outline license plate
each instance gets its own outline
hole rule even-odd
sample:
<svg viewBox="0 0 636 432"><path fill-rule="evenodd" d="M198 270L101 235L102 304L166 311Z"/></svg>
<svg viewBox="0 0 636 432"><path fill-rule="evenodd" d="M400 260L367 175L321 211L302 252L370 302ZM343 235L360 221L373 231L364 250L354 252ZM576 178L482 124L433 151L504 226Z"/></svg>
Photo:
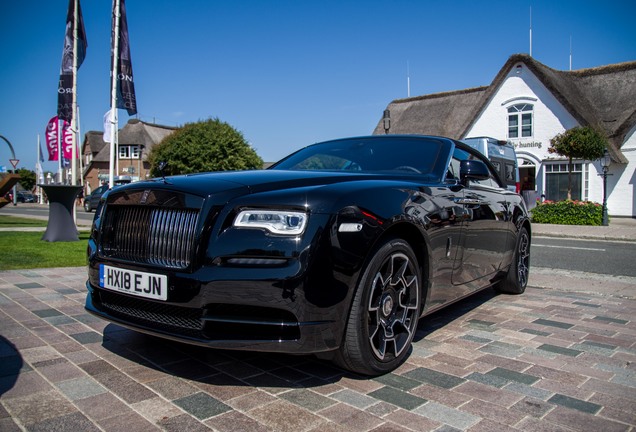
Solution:
<svg viewBox="0 0 636 432"><path fill-rule="evenodd" d="M167 300L167 291L168 285L167 276L163 275L117 268L101 264L100 267L100 276L99 281L100 287L141 297L159 300Z"/></svg>

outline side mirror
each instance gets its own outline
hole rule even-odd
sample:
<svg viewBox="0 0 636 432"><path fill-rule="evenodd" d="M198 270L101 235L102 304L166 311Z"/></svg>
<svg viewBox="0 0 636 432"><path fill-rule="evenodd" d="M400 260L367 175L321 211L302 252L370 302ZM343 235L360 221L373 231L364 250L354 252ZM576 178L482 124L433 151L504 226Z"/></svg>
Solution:
<svg viewBox="0 0 636 432"><path fill-rule="evenodd" d="M479 160L462 160L460 163L460 179L462 184L466 184L470 180L487 180L490 176L490 172L486 164Z"/></svg>

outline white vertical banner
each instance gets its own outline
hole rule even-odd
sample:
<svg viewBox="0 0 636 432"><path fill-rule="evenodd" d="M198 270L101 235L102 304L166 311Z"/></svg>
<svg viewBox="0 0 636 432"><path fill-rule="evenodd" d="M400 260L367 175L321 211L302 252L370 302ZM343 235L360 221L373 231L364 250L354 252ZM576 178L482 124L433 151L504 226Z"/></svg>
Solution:
<svg viewBox="0 0 636 432"><path fill-rule="evenodd" d="M104 114L103 119L103 138L104 142L109 143L112 141L111 117L111 110L109 110Z"/></svg>

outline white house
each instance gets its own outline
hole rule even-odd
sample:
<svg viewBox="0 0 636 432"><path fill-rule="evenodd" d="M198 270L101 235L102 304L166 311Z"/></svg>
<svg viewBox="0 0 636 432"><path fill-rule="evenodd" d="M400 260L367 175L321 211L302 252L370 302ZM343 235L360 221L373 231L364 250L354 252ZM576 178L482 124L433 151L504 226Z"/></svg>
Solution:
<svg viewBox="0 0 636 432"><path fill-rule="evenodd" d="M573 71L558 71L545 66L528 55L517 54L510 57L489 86L395 100L388 105L391 134L418 134L439 135L459 139L468 137L487 136L510 141L516 148L522 186L525 197L543 197L553 200L564 199L567 188L567 159L548 153L551 137L578 125L592 125L602 130L609 139L608 149L612 160L607 181L608 212L611 216L636 217L636 61ZM603 188L602 169L599 162L579 160L575 162L573 199L603 202ZM385 122L381 119L373 134L386 134Z"/></svg>

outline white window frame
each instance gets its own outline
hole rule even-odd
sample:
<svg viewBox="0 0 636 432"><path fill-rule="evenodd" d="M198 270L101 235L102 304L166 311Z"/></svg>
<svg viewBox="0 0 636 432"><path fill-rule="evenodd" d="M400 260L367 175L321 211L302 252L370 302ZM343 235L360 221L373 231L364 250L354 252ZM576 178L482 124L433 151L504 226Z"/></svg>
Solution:
<svg viewBox="0 0 636 432"><path fill-rule="evenodd" d="M507 116L507 130L508 138L513 139L518 139L533 138L534 132L534 105L530 103L518 103L507 108L506 112ZM529 135L524 135L524 118L529 118L529 125L530 131ZM510 122L513 117L516 121L516 125L514 127L516 131L516 136L511 136L511 126Z"/></svg>
<svg viewBox="0 0 636 432"><path fill-rule="evenodd" d="M140 145L119 145L119 159L140 159Z"/></svg>
<svg viewBox="0 0 636 432"><path fill-rule="evenodd" d="M589 178L590 164L579 161L573 161L573 167L572 176L580 176L581 180L581 201L589 201ZM543 165L544 177L544 184L547 187L548 182L547 177L553 173L568 173L568 161L549 162L545 161Z"/></svg>

